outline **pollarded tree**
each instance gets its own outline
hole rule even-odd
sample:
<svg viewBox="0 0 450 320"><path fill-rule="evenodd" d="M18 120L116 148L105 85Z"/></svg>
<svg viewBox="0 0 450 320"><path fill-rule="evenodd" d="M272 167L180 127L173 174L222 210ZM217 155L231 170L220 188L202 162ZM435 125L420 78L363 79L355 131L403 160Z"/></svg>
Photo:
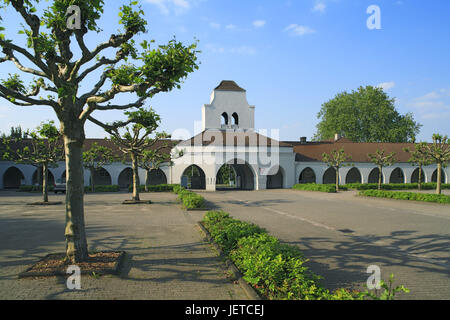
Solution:
<svg viewBox="0 0 450 320"><path fill-rule="evenodd" d="M90 171L90 181L91 191L95 193L95 174L102 168L106 165L110 164L116 160L112 150L106 146L99 145L98 143L93 143L90 149L84 152L83 153L83 166Z"/></svg>
<svg viewBox="0 0 450 320"><path fill-rule="evenodd" d="M336 175L336 191L339 191L339 172L340 168L347 166L351 166L353 164L345 163L351 160L351 156L346 154L343 148L339 149L341 150L332 150L329 154L325 153L322 154L323 162L325 162L328 166L329 167L334 168Z"/></svg>
<svg viewBox="0 0 450 320"><path fill-rule="evenodd" d="M380 150L378 148L374 154L369 153L367 157L371 160L370 161L377 165L379 171L378 180L378 190L381 190L382 180L382 171L384 167L393 165L396 161L395 157L396 153L395 152L389 153L391 154L386 154L386 152L384 149Z"/></svg>
<svg viewBox="0 0 450 320"><path fill-rule="evenodd" d="M139 166L146 171L145 182L145 191L148 192L148 187L150 183L150 174L152 170L156 170L160 168L163 164L167 164L168 166L172 166L173 164L170 153L163 151L171 146L165 141L157 146L152 148L153 149L144 150L138 162Z"/></svg>
<svg viewBox="0 0 450 320"><path fill-rule="evenodd" d="M48 204L48 172L50 167L58 167L58 162L64 160L64 150L62 140L58 130L54 125L53 121L43 122L36 130L29 132L28 130L25 135L15 135L3 138L3 143L5 150L3 157L6 160L11 160L23 164L28 164L36 167L38 171L42 170L42 182L43 202ZM30 139L23 139L24 136L30 137Z"/></svg>
<svg viewBox="0 0 450 320"><path fill-rule="evenodd" d="M150 137L160 125L160 116L158 115L150 108L149 110L143 109L131 112L124 112L128 117L128 121L125 122L119 121L112 124L107 124L97 123L98 125L103 127L110 135L110 139L123 153L127 157L131 159L133 175L133 189L132 200L136 201L140 201L139 191L140 185L140 181L138 171L140 158L144 156L144 151L150 149L155 146L158 141L169 138L168 133L156 133L154 137Z"/></svg>
<svg viewBox="0 0 450 320"><path fill-rule="evenodd" d="M424 142L422 142L415 145L415 149L413 151L409 148L404 148L404 151L410 153L411 157L408 161L413 165L417 166L419 171L418 176L418 190L421 190L423 179L422 175L423 167L426 166L430 165L432 162L428 155L426 151L426 145L428 145Z"/></svg>
<svg viewBox="0 0 450 320"><path fill-rule="evenodd" d="M143 17L144 13L135 0L120 7L118 25L121 29L94 47L90 47L90 43L102 37L102 30L99 24L103 14L104 0L54 0L46 2L35 0L0 0L0 5L3 9L2 16L14 19L15 13L23 23L23 30L6 30L0 23L0 45L3 53L0 57L0 64L12 63L22 75L38 77L27 86L25 82L27 78L11 75L0 82L0 98L22 107L50 106L58 117L65 147L67 178L65 239L66 237L66 260L75 263L88 260L88 249L85 231L84 212L82 148L85 138L85 122L93 119L94 111L121 110L136 107L142 107L145 101L161 92L168 92L178 87L188 74L198 69L196 43L186 46L174 39L163 45L155 47L151 39L136 43L135 38L146 33L147 22ZM119 97L127 94L127 100L136 99L128 104L121 104ZM17 35L17 31L23 36L26 44ZM13 31L10 35L5 31ZM109 26L112 21L106 21Z"/></svg>
<svg viewBox="0 0 450 320"><path fill-rule="evenodd" d="M439 134L433 134L433 144L425 144L423 147L423 151L430 160L437 165L437 184L436 193L441 195L442 173L442 168L447 166L447 165L450 160L450 140L447 136L443 136Z"/></svg>

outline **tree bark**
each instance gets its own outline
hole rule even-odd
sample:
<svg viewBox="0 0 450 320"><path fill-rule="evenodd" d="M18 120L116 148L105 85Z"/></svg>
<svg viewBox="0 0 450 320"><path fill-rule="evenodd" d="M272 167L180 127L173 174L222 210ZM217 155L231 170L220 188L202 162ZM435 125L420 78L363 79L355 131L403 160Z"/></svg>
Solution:
<svg viewBox="0 0 450 320"><path fill-rule="evenodd" d="M145 184L145 191L148 192L148 187L150 180L149 182L150 176L150 170L147 169L146 171Z"/></svg>
<svg viewBox="0 0 450 320"><path fill-rule="evenodd" d="M66 179L67 183L66 192L66 224L65 228L66 248L66 259L71 263L76 263L88 260L88 249L85 231L84 210L84 177L82 149L85 137L84 134L84 124L72 121L68 121L65 123L61 123L62 131L64 138L64 143L66 159Z"/></svg>
<svg viewBox="0 0 450 320"><path fill-rule="evenodd" d="M339 167L337 167L335 168L336 174L336 190L338 193L339 189Z"/></svg>
<svg viewBox="0 0 450 320"><path fill-rule="evenodd" d="M47 203L48 201L48 164L46 163L44 163L42 167L43 183L42 187L43 197L43 202Z"/></svg>
<svg viewBox="0 0 450 320"><path fill-rule="evenodd" d="M378 183L378 190L381 190L382 180L382 166L379 166L379 170Z"/></svg>
<svg viewBox="0 0 450 320"><path fill-rule="evenodd" d="M438 162L440 163L437 163L437 183L436 194L441 194L442 191L441 190L442 172L442 163Z"/></svg>
<svg viewBox="0 0 450 320"><path fill-rule="evenodd" d="M419 169L418 184L418 190L421 191L422 187L422 167L423 166L419 165Z"/></svg>
<svg viewBox="0 0 450 320"><path fill-rule="evenodd" d="M136 201L140 201L139 190L140 184L138 170L138 160L136 155L132 153L131 154L132 165L133 177L133 193L132 200Z"/></svg>

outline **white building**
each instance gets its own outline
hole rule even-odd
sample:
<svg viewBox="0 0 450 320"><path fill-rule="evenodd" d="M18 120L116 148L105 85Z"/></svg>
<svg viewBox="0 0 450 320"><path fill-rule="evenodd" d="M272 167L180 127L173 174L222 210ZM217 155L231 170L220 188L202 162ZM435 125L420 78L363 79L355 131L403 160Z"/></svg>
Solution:
<svg viewBox="0 0 450 320"><path fill-rule="evenodd" d="M413 166L408 162L409 156L402 148L414 146L406 143L355 143L337 136L332 141L308 142L304 137L297 141L279 141L273 137L268 139L266 132L256 132L255 127L255 107L248 103L245 90L232 81L223 81L212 92L209 104L202 106L202 132L186 141L171 141L174 166L162 166L160 170L154 171L150 179L151 184L170 183L187 185L195 189L204 189L212 191L225 186L219 183L218 171L226 164L233 173L233 188L251 190L261 190L269 188L290 188L297 183L334 183L335 173L333 169L329 169L322 161L322 153L342 148L352 157L351 162L352 166L342 168L339 173L341 184L358 182L365 183L377 182L378 170L374 164L369 161L367 154L373 153L378 149L383 149L387 152L396 152L397 163L391 167L383 168L384 183L403 183L418 182L418 168ZM12 162L0 161L0 188L16 188L21 185L31 185L37 182L38 176L35 167L15 164ZM131 183L131 167L118 161L101 169L95 178L97 184L113 184L125 187ZM435 182L437 175L436 165L430 165L423 169L423 182ZM50 180L65 177L64 163L60 163L59 167L50 169ZM105 144L105 140L97 139L87 139L85 145L87 150L93 142ZM444 168L442 182L449 183L450 168ZM85 185L90 183L89 171L85 170ZM141 182L145 182L145 171L140 169Z"/></svg>

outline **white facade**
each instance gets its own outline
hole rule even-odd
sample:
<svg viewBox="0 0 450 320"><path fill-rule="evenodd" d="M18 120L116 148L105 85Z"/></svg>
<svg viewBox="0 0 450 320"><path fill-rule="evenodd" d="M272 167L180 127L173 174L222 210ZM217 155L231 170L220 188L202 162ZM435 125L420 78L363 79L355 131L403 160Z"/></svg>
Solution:
<svg viewBox="0 0 450 320"><path fill-rule="evenodd" d="M320 161L296 161L296 155L291 145L272 139L265 141L266 137L255 132L255 107L248 103L245 90L239 87L232 81L223 81L211 94L210 103L202 106L202 113L203 133L179 144L172 149L173 155L183 152L182 156L173 158L174 165L161 167L168 184L181 184L187 169L195 167L197 171L201 173L199 184L202 188L211 191L216 190L216 182L217 173L224 164L230 164L239 178L239 188L251 190L262 190L268 188L290 188L300 181L300 177L305 169L309 169L310 176L314 177L312 182L322 184L328 167ZM10 176L16 174L13 180L20 181L20 185L32 185L36 167L18 164L8 161L0 161L0 189L8 187ZM341 184L345 184L349 177L360 177L361 183L368 183L372 172L377 167L373 164L368 162L355 162L350 166L341 168L339 174ZM414 173L417 168L408 163L397 163L382 170L385 184L401 177L400 182L410 183ZM123 174L132 166L118 162L104 167L112 185L120 185L123 180ZM436 174L436 165L431 165L423 168L424 173L423 182L431 182ZM62 161L58 167L49 169L55 179L61 179L65 172L65 165ZM444 182L450 183L450 168L444 168ZM84 178L85 186L89 185L90 177L89 171L85 169ZM139 174L142 185L145 180L145 171L139 168Z"/></svg>

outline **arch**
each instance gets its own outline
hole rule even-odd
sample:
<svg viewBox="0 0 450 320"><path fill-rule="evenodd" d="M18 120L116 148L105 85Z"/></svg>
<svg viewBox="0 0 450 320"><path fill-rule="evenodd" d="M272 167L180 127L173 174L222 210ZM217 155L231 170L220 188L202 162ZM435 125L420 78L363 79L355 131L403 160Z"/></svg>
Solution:
<svg viewBox="0 0 450 320"><path fill-rule="evenodd" d="M305 170L304 168L299 177L299 183L302 184L312 183L316 183L316 175L314 171L314 170L309 167L305 168Z"/></svg>
<svg viewBox="0 0 450 320"><path fill-rule="evenodd" d="M21 170L20 170L16 167L12 167L8 168L5 172L3 176L3 187L6 189L18 189L22 184L22 180L26 179L25 178L24 175Z"/></svg>
<svg viewBox="0 0 450 320"><path fill-rule="evenodd" d="M419 181L419 170L421 170L421 182L424 183L425 181L425 174L423 169L416 168L413 172L411 176L411 183L418 183Z"/></svg>
<svg viewBox="0 0 450 320"><path fill-rule="evenodd" d="M95 185L111 185L112 183L112 181L111 176L107 170L101 167L94 171L94 181Z"/></svg>
<svg viewBox="0 0 450 320"><path fill-rule="evenodd" d="M195 165L191 165L185 169L182 175L182 178L185 177L187 178L187 185L188 189L196 189L205 190L206 188L206 177L204 172L199 166Z"/></svg>
<svg viewBox="0 0 450 320"><path fill-rule="evenodd" d="M131 185L133 184L133 173L132 168L128 167L124 169L123 169L119 175L118 179L118 183L120 188L127 188Z"/></svg>
<svg viewBox="0 0 450 320"><path fill-rule="evenodd" d="M325 172L323 176L323 184L335 184L336 182L336 171L333 167L329 167Z"/></svg>
<svg viewBox="0 0 450 320"><path fill-rule="evenodd" d="M353 183L362 183L362 177L361 173L358 168L354 167L348 171L348 172L346 176L346 184Z"/></svg>
<svg viewBox="0 0 450 320"><path fill-rule="evenodd" d="M153 169L149 171L149 185L156 185L167 184L167 179L166 175L162 170L158 168L159 169Z"/></svg>
<svg viewBox="0 0 450 320"><path fill-rule="evenodd" d="M269 175L267 175L266 189L283 189L284 171L280 166L276 166L278 167L273 168L269 171Z"/></svg>
<svg viewBox="0 0 450 320"><path fill-rule="evenodd" d="M235 112L232 114L233 122L232 124L238 126L239 124L239 117L237 113Z"/></svg>
<svg viewBox="0 0 450 320"><path fill-rule="evenodd" d="M240 159L232 159L224 165L228 165L232 166L234 171L236 175L235 189L246 190L255 190L255 173L253 169L247 162ZM220 172L220 167L219 169L217 172ZM216 186L217 184L217 178L216 180Z"/></svg>
<svg viewBox="0 0 450 320"><path fill-rule="evenodd" d="M221 116L222 117L221 120L221 124L224 125L228 125L229 123L229 118L227 113L225 112L223 112Z"/></svg>
<svg viewBox="0 0 450 320"><path fill-rule="evenodd" d="M32 176L32 184L34 185L38 185L42 186L43 184L42 168L39 168L35 170ZM55 183L55 179L53 174L49 169L48 172L48 185L54 185Z"/></svg>
<svg viewBox="0 0 450 320"><path fill-rule="evenodd" d="M216 190L233 190L237 189L237 173L234 167L230 164L225 164L221 166L216 175Z"/></svg>
<svg viewBox="0 0 450 320"><path fill-rule="evenodd" d="M393 170L390 176L389 183L405 183L405 177L404 173L402 169L397 167L397 168Z"/></svg>
<svg viewBox="0 0 450 320"><path fill-rule="evenodd" d="M374 168L370 173L368 179L368 183L378 183L379 173L379 168ZM384 176L382 173L381 179L382 181L380 182L384 183Z"/></svg>
<svg viewBox="0 0 450 320"><path fill-rule="evenodd" d="M435 183L437 182L437 169L435 169L432 175L432 177L431 181ZM441 183L445 183L446 179L445 173L443 169L441 169Z"/></svg>

